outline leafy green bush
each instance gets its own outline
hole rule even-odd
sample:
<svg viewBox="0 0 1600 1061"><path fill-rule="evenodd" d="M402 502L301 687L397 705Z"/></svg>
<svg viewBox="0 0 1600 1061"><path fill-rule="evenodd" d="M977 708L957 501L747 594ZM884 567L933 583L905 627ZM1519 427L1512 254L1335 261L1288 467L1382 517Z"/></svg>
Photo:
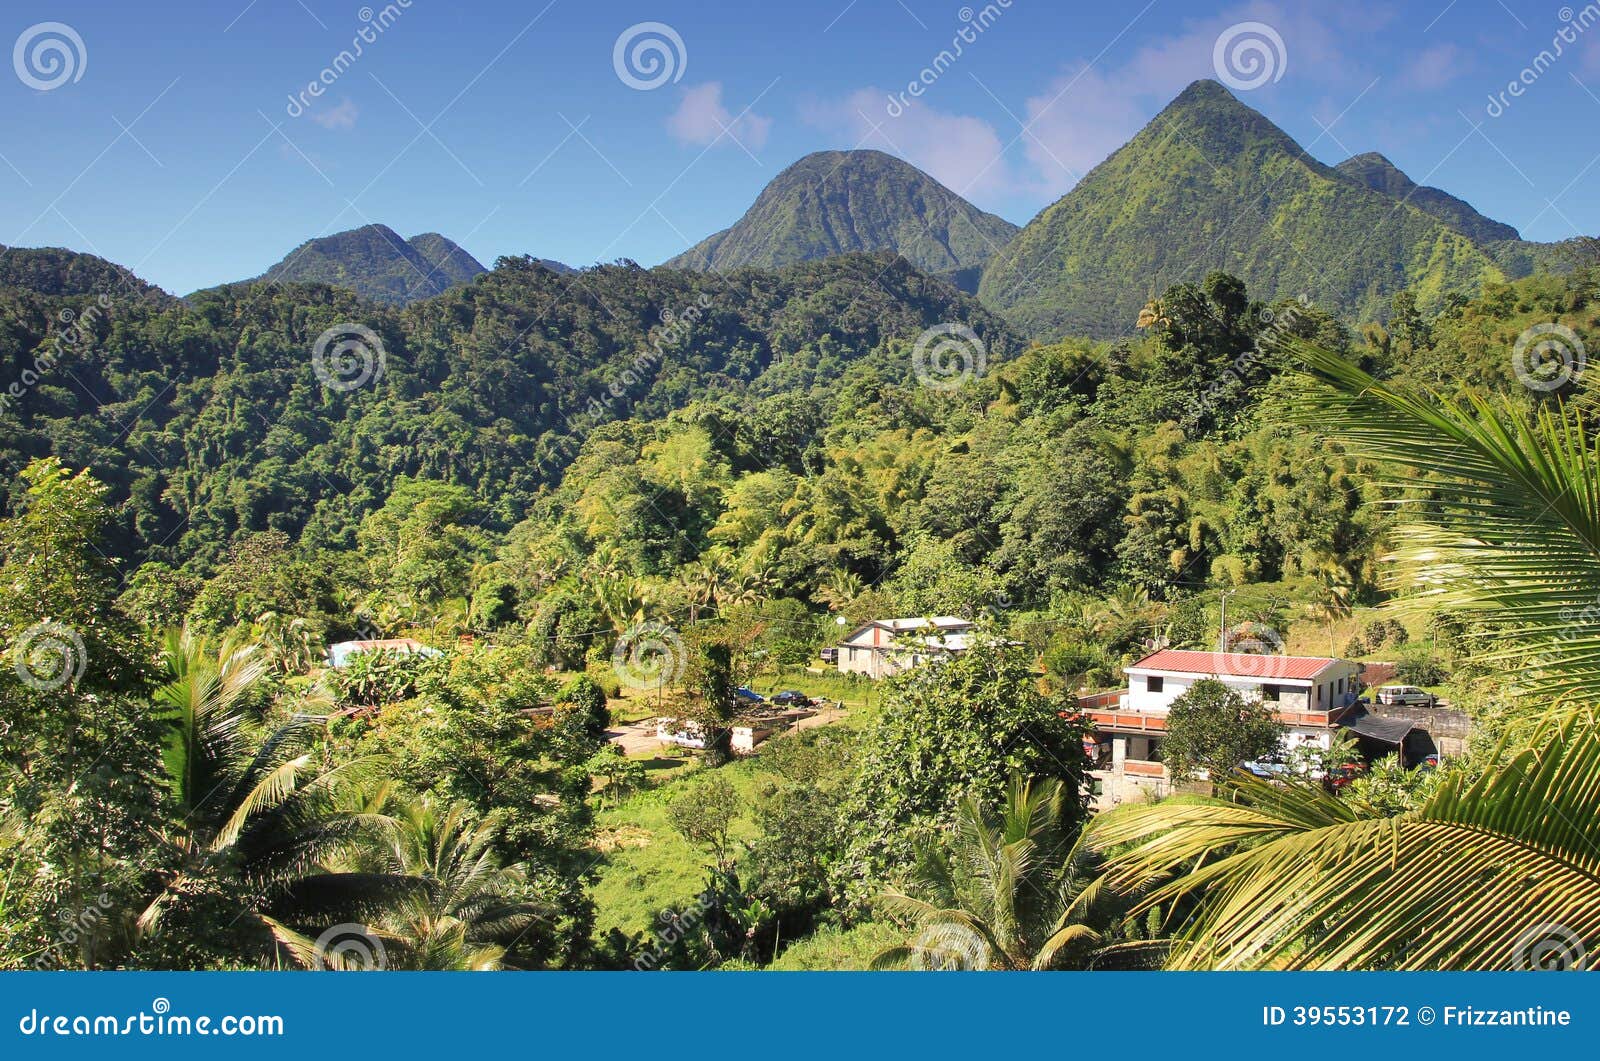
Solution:
<svg viewBox="0 0 1600 1061"><path fill-rule="evenodd" d="M1441 662L1429 655L1421 653L1414 653L1401 657L1396 663L1395 679L1400 683L1419 686L1435 686L1444 682L1449 675Z"/></svg>
<svg viewBox="0 0 1600 1061"><path fill-rule="evenodd" d="M924 665L888 680L881 714L865 736L858 774L844 806L850 835L849 853L839 866L840 887L864 899L891 870L909 864L921 842L952 822L962 795L971 794L981 800L999 801L1012 775L1061 779L1074 792L1081 787L1087 767L1081 723L1075 721L1074 700L1041 694L1028 652L1018 647L980 640L962 655Z"/></svg>
<svg viewBox="0 0 1600 1061"><path fill-rule="evenodd" d="M572 679L557 695L554 706L554 719L558 735L573 747L591 754L605 743L610 720L606 694L595 680L586 673Z"/></svg>

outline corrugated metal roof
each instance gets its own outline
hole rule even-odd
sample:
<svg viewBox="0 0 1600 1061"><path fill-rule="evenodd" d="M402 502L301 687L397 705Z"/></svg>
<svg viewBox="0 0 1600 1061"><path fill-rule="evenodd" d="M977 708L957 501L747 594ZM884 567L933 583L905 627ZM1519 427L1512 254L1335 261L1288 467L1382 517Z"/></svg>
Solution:
<svg viewBox="0 0 1600 1061"><path fill-rule="evenodd" d="M1389 744L1400 745L1411 732L1418 727L1409 720L1376 716L1361 709L1340 720L1338 724L1359 734Z"/></svg>
<svg viewBox="0 0 1600 1061"><path fill-rule="evenodd" d="M1343 661L1328 657L1301 657L1278 655L1194 651L1165 649L1152 653L1130 666L1127 670L1148 670L1209 675L1240 676L1264 680L1280 679L1307 680L1315 678L1330 667Z"/></svg>

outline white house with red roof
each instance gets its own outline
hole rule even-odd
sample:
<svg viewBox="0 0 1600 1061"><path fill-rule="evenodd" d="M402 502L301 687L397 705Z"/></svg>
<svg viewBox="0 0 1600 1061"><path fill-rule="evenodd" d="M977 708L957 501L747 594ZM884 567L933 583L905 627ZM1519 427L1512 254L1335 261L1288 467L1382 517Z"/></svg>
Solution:
<svg viewBox="0 0 1600 1061"><path fill-rule="evenodd" d="M1105 807L1145 793L1165 795L1171 787L1159 753L1171 704L1198 680L1213 677L1246 697L1272 704L1278 721L1286 727L1285 751L1304 744L1328 749L1335 730L1346 715L1356 712L1361 664L1336 658L1162 649L1125 668L1128 679L1127 691L1083 698L1079 704L1091 728L1092 751L1100 767L1094 772L1100 804Z"/></svg>

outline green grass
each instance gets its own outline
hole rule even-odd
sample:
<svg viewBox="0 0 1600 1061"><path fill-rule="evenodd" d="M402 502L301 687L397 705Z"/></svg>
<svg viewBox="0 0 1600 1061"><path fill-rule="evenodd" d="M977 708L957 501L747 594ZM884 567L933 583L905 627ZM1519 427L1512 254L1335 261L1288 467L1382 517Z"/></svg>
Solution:
<svg viewBox="0 0 1600 1061"><path fill-rule="evenodd" d="M819 667L815 673L804 667L791 665L780 668L776 673L764 674L753 682L751 688L764 696L788 689L796 689L815 699L841 700L849 707L873 707L881 700L881 685L866 679L845 676L833 667Z"/></svg>
<svg viewBox="0 0 1600 1061"><path fill-rule="evenodd" d="M905 942L904 934L892 924L869 922L847 929L825 928L785 949L767 969L771 971L846 971L867 969L875 956L888 948Z"/></svg>
<svg viewBox="0 0 1600 1061"><path fill-rule="evenodd" d="M703 770L693 753L678 755L662 752L644 759L652 786L597 814L597 846L603 855L593 896L597 908L595 933L598 938L614 927L626 933L649 932L663 908L692 901L703 887L711 856L693 847L670 826L668 806ZM804 673L782 673L757 685L758 691L798 688L810 695L846 700L846 714L829 728L860 732L877 714L878 690L847 681L834 673L817 682ZM721 773L751 807L761 784L771 775L759 754L722 766ZM754 839L756 830L747 815L735 823L735 839Z"/></svg>
<svg viewBox="0 0 1600 1061"><path fill-rule="evenodd" d="M691 901L702 889L711 860L707 853L690 845L670 824L667 805L703 769L688 759L684 765L674 767L667 782L632 796L617 807L597 815L597 843L604 852L593 897L597 907L595 934L602 937L612 927L627 933L651 931L662 909ZM758 757L729 764L720 771L748 803L752 802L764 771ZM747 818L739 819L732 830L737 839L754 839L755 829Z"/></svg>

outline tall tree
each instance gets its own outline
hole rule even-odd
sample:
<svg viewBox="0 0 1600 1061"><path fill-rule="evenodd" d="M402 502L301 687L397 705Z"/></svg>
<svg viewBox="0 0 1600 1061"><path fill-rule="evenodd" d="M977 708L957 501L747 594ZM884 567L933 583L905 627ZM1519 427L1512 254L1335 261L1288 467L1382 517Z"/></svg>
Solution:
<svg viewBox="0 0 1600 1061"><path fill-rule="evenodd" d="M24 510L0 525L0 742L8 768L0 779L0 810L16 841L7 849L6 877L30 883L12 896L0 932L0 960L12 965L99 967L122 952L128 941L126 918L109 912L134 908L143 876L157 867L149 837L170 812L160 787L161 733L142 699L152 679L136 630L115 605L118 583L114 566L101 550L112 517L103 486L85 472L73 474L52 458L33 463L21 475L27 486ZM78 926L66 942L63 927Z"/></svg>

